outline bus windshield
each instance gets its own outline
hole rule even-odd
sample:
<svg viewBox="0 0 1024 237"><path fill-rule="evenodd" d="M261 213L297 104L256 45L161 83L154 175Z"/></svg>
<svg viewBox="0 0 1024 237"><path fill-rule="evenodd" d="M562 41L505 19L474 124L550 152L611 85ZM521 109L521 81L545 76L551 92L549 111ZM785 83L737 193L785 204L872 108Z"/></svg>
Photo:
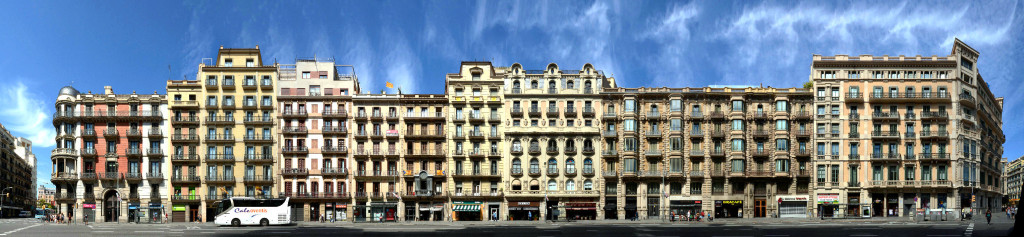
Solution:
<svg viewBox="0 0 1024 237"><path fill-rule="evenodd" d="M223 213L226 211L230 210L232 206L231 201L230 199L224 199L218 204L217 211L218 214Z"/></svg>

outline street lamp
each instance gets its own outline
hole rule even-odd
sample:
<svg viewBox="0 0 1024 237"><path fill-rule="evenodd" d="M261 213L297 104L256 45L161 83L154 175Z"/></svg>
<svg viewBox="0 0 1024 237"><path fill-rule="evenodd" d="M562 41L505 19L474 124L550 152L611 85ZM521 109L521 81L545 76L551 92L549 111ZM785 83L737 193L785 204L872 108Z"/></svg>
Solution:
<svg viewBox="0 0 1024 237"><path fill-rule="evenodd" d="M9 189L11 189L14 187L7 187L1 190L0 191L0 218L4 217L3 216L2 212L3 208L3 198L10 194L9 193L8 191L5 195L4 193Z"/></svg>

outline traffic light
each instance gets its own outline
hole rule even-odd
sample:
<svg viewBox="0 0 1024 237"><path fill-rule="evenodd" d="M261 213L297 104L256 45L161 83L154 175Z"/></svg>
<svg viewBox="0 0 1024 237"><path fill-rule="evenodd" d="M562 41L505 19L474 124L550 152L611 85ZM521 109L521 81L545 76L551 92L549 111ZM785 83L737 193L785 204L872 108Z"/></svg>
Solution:
<svg viewBox="0 0 1024 237"><path fill-rule="evenodd" d="M976 195L972 195L971 202L973 202L971 203L976 202Z"/></svg>

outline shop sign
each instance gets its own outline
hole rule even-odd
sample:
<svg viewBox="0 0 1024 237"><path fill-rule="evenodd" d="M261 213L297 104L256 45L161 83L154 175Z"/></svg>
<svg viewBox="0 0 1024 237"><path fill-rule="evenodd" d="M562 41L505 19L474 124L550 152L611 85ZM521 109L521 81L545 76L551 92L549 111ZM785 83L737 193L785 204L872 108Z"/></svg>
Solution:
<svg viewBox="0 0 1024 237"><path fill-rule="evenodd" d="M133 210L138 209L138 205L129 205L128 208L129 210Z"/></svg>
<svg viewBox="0 0 1024 237"><path fill-rule="evenodd" d="M808 201L808 198L806 197L780 197L779 200L779 202L790 201Z"/></svg>
<svg viewBox="0 0 1024 237"><path fill-rule="evenodd" d="M742 205L743 203L743 201L741 200L725 200L720 202L723 204L728 205Z"/></svg>
<svg viewBox="0 0 1024 237"><path fill-rule="evenodd" d="M476 205L482 204L482 201L453 201L453 204L478 204Z"/></svg>
<svg viewBox="0 0 1024 237"><path fill-rule="evenodd" d="M838 193L828 193L824 194L818 194L817 200L819 204L836 204L838 203L839 195Z"/></svg>
<svg viewBox="0 0 1024 237"><path fill-rule="evenodd" d="M539 202L509 202L509 206L539 206Z"/></svg>
<svg viewBox="0 0 1024 237"><path fill-rule="evenodd" d="M347 204L338 204L334 207L339 208L347 208Z"/></svg>
<svg viewBox="0 0 1024 237"><path fill-rule="evenodd" d="M88 209L95 209L95 205L97 204L82 204L83 208Z"/></svg>
<svg viewBox="0 0 1024 237"><path fill-rule="evenodd" d="M187 209L185 205L175 205L172 207L172 211L186 211Z"/></svg>

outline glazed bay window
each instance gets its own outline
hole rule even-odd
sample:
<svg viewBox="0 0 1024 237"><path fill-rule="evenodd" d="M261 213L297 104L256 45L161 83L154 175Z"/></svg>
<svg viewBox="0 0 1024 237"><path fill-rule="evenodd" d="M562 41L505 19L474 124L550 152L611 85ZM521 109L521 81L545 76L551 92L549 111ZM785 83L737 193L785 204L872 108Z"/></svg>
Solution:
<svg viewBox="0 0 1024 237"><path fill-rule="evenodd" d="M681 111L681 100L677 99L674 99L670 101L670 108L672 112L676 112Z"/></svg>
<svg viewBox="0 0 1024 237"><path fill-rule="evenodd" d="M743 122L744 121L736 119L738 120L732 120L732 130L735 131L739 131L743 130Z"/></svg>
<svg viewBox="0 0 1024 237"><path fill-rule="evenodd" d="M629 151L632 152L637 150L638 146L636 138L628 137L630 138L626 138L623 143L623 148L625 151Z"/></svg>
<svg viewBox="0 0 1024 237"><path fill-rule="evenodd" d="M671 131L681 131L681 123L682 125L681 119L671 119L670 122L670 127Z"/></svg>
<svg viewBox="0 0 1024 237"><path fill-rule="evenodd" d="M623 166L624 164L624 172L631 173L636 173L637 171L637 160L634 158L626 158L628 159L624 159Z"/></svg>
<svg viewBox="0 0 1024 237"><path fill-rule="evenodd" d="M776 150L779 151L786 151L789 149L788 146L788 139L776 139Z"/></svg>
<svg viewBox="0 0 1024 237"><path fill-rule="evenodd" d="M745 161L741 159L733 159L735 160L731 160L731 172L734 173L743 173L745 170Z"/></svg>
<svg viewBox="0 0 1024 237"><path fill-rule="evenodd" d="M636 129L637 125L635 120L631 119L627 119L623 121L623 130L626 131L636 131Z"/></svg>
<svg viewBox="0 0 1024 237"><path fill-rule="evenodd" d="M790 160L786 159L779 159L775 161L775 171L778 172L789 172L790 170Z"/></svg>
<svg viewBox="0 0 1024 237"><path fill-rule="evenodd" d="M732 101L732 108L731 106L732 112L743 112L743 101L739 100L734 100L736 101Z"/></svg>
<svg viewBox="0 0 1024 237"><path fill-rule="evenodd" d="M682 138L676 137L672 137L670 140L670 149L674 151L678 151L682 150L683 146L682 142Z"/></svg>
<svg viewBox="0 0 1024 237"><path fill-rule="evenodd" d="M624 112L635 112L635 100L631 99L626 99L624 103Z"/></svg>
<svg viewBox="0 0 1024 237"><path fill-rule="evenodd" d="M683 170L683 159L681 158L671 158L670 161L670 171L674 173L681 173Z"/></svg>
<svg viewBox="0 0 1024 237"><path fill-rule="evenodd" d="M783 131L788 130L788 121L784 119L779 119L781 120L776 120L776 130Z"/></svg>
<svg viewBox="0 0 1024 237"><path fill-rule="evenodd" d="M776 111L783 112L788 111L788 101L777 101L776 104Z"/></svg>
<svg viewBox="0 0 1024 237"><path fill-rule="evenodd" d="M733 139L731 140L732 144L731 149L733 151L743 151L744 147L744 141L741 139Z"/></svg>

